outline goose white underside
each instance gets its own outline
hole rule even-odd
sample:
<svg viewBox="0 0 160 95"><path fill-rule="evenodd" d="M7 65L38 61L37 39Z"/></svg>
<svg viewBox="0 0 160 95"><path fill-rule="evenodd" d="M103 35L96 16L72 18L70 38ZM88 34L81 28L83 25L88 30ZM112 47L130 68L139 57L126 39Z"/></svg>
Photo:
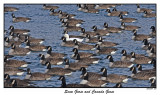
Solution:
<svg viewBox="0 0 160 95"><path fill-rule="evenodd" d="M149 38L146 40L151 40L153 38Z"/></svg>
<svg viewBox="0 0 160 95"><path fill-rule="evenodd" d="M39 43L41 44L45 41L41 41Z"/></svg>
<svg viewBox="0 0 160 95"><path fill-rule="evenodd" d="M134 64L130 64L132 65L128 66L128 68L132 68L130 67L134 66Z"/></svg>
<svg viewBox="0 0 160 95"><path fill-rule="evenodd" d="M63 64L63 62L58 62L57 65L59 65Z"/></svg>
<svg viewBox="0 0 160 95"><path fill-rule="evenodd" d="M106 34L107 36L111 34L109 33Z"/></svg>
<svg viewBox="0 0 160 95"><path fill-rule="evenodd" d="M122 81L125 83L129 82L128 81L128 78L127 78Z"/></svg>
<svg viewBox="0 0 160 95"><path fill-rule="evenodd" d="M100 60L96 61L93 61L93 64L97 64L99 61Z"/></svg>
<svg viewBox="0 0 160 95"><path fill-rule="evenodd" d="M31 20L27 20L24 22L29 22Z"/></svg>
<svg viewBox="0 0 160 95"><path fill-rule="evenodd" d="M135 59L136 58L131 58L130 60L132 63Z"/></svg>
<svg viewBox="0 0 160 95"><path fill-rule="evenodd" d="M148 61L149 64L151 64L151 61Z"/></svg>
<svg viewBox="0 0 160 95"><path fill-rule="evenodd" d="M31 51L26 54L28 55L32 52Z"/></svg>
<svg viewBox="0 0 160 95"><path fill-rule="evenodd" d="M112 51L111 54L112 55L116 53L116 51Z"/></svg>
<svg viewBox="0 0 160 95"><path fill-rule="evenodd" d="M43 49L42 51L47 51L47 49Z"/></svg>
<svg viewBox="0 0 160 95"><path fill-rule="evenodd" d="M106 83L104 84L102 84L101 87L104 87L108 84Z"/></svg>
<svg viewBox="0 0 160 95"><path fill-rule="evenodd" d="M17 75L19 75L19 76L24 74L24 72L18 72Z"/></svg>
<svg viewBox="0 0 160 95"><path fill-rule="evenodd" d="M69 38L69 41L73 41L75 39L79 42L82 42L83 40L84 39L77 38Z"/></svg>
<svg viewBox="0 0 160 95"><path fill-rule="evenodd" d="M52 78L46 78L46 80L50 80Z"/></svg>
<svg viewBox="0 0 160 95"><path fill-rule="evenodd" d="M152 79L156 79L156 77L150 77L149 80Z"/></svg>
<svg viewBox="0 0 160 95"><path fill-rule="evenodd" d="M87 84L88 81L87 80L83 80L79 83L82 84Z"/></svg>
<svg viewBox="0 0 160 95"><path fill-rule="evenodd" d="M71 75L72 73L73 72L65 74L66 75Z"/></svg>
<svg viewBox="0 0 160 95"><path fill-rule="evenodd" d="M29 64L25 64L20 67L27 67L28 65Z"/></svg>

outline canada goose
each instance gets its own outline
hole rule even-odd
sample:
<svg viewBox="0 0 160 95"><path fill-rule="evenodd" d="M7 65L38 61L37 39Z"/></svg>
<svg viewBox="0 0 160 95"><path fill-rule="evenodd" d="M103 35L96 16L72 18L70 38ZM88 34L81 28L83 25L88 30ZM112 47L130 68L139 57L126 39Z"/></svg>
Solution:
<svg viewBox="0 0 160 95"><path fill-rule="evenodd" d="M149 47L149 49L148 56L154 58L156 57L156 51L153 47Z"/></svg>
<svg viewBox="0 0 160 95"><path fill-rule="evenodd" d="M125 25L125 23L123 21L121 24L121 29L129 31L138 30L140 28L142 27L130 25Z"/></svg>
<svg viewBox="0 0 160 95"><path fill-rule="evenodd" d="M90 34L86 34L85 42L90 43L97 43L98 42L98 38L96 37L90 37Z"/></svg>
<svg viewBox="0 0 160 95"><path fill-rule="evenodd" d="M78 52L78 49L77 48L73 48L73 50L71 50L75 53L73 54L72 54L71 58L75 58L75 55L78 54L79 54L81 58L93 57L92 56L94 55L92 53L82 52Z"/></svg>
<svg viewBox="0 0 160 95"><path fill-rule="evenodd" d="M15 36L16 37L15 33L11 31L9 34L8 38L11 40L14 40Z"/></svg>
<svg viewBox="0 0 160 95"><path fill-rule="evenodd" d="M51 17L53 15L54 16L58 16L59 14L60 13L53 11L56 9L52 8L51 7L50 12Z"/></svg>
<svg viewBox="0 0 160 95"><path fill-rule="evenodd" d="M152 78L149 80L151 84L150 88L151 87L152 88L156 88L156 79Z"/></svg>
<svg viewBox="0 0 160 95"><path fill-rule="evenodd" d="M104 26L104 30L108 30L110 33L118 33L122 32L122 29L121 28L113 27L108 27L108 25L105 21Z"/></svg>
<svg viewBox="0 0 160 95"><path fill-rule="evenodd" d="M4 46L8 48L11 47L12 44L14 43L16 47L20 47L22 42L18 41L12 41L14 40L9 41L11 40L7 37L5 37L4 41L5 39Z"/></svg>
<svg viewBox="0 0 160 95"><path fill-rule="evenodd" d="M122 88L123 87L121 83L118 83L113 87L118 88Z"/></svg>
<svg viewBox="0 0 160 95"><path fill-rule="evenodd" d="M113 47L119 44L117 43L115 43L107 41L103 41L101 36L99 36L99 41L96 43L101 46L99 47Z"/></svg>
<svg viewBox="0 0 160 95"><path fill-rule="evenodd" d="M81 31L82 28L80 27L73 26L69 26L65 28L64 31L72 32L75 31Z"/></svg>
<svg viewBox="0 0 160 95"><path fill-rule="evenodd" d="M89 76L87 72L84 74L84 79L79 83L81 84L85 84L92 87L105 87L105 86L107 83L101 80L88 80L88 76Z"/></svg>
<svg viewBox="0 0 160 95"><path fill-rule="evenodd" d="M124 61L115 61L115 63L111 55L109 55L108 54L107 59L109 59L109 63L110 61L109 66L109 67L114 68L129 68L133 66L134 64L132 62Z"/></svg>
<svg viewBox="0 0 160 95"><path fill-rule="evenodd" d="M66 37L62 37L61 39L62 41L61 46L70 47L74 47L75 45L76 39L72 41L66 41Z"/></svg>
<svg viewBox="0 0 160 95"><path fill-rule="evenodd" d="M90 87L90 86L83 84L66 84L66 81L64 76L60 76L58 80L61 80L62 82L61 86L62 88L66 88L67 86L67 88L74 87L82 88L85 87Z"/></svg>
<svg viewBox="0 0 160 95"><path fill-rule="evenodd" d="M101 70L99 71L103 72L102 77L99 79L110 83L122 83L122 82L126 83L128 80L128 76L126 75L110 74L108 76L107 72L107 69L105 68L101 68Z"/></svg>
<svg viewBox="0 0 160 95"><path fill-rule="evenodd" d="M145 39L141 42L145 43L142 45L142 49L143 49L147 50L149 46L150 44L150 46L155 48L157 46L154 44L149 43L147 39Z"/></svg>
<svg viewBox="0 0 160 95"><path fill-rule="evenodd" d="M74 36L70 37L70 34L69 36L68 31L64 31L64 36L66 39L66 41L72 41L76 39L78 42L82 42L83 40L83 38L78 36Z"/></svg>
<svg viewBox="0 0 160 95"><path fill-rule="evenodd" d="M106 15L111 16L120 16L118 15L122 12L116 11L112 11L111 13L110 9L108 9L105 11L109 13Z"/></svg>
<svg viewBox="0 0 160 95"><path fill-rule="evenodd" d="M28 65L28 63L24 61L17 60L9 59L6 57L4 59L4 66L7 67L27 67Z"/></svg>
<svg viewBox="0 0 160 95"><path fill-rule="evenodd" d="M155 37L156 35L156 30L155 26L151 26L151 28L149 28L153 31L150 32L151 36Z"/></svg>
<svg viewBox="0 0 160 95"><path fill-rule="evenodd" d="M48 9L46 10L54 9L58 9L59 7L58 6L54 6L43 4L43 9Z"/></svg>
<svg viewBox="0 0 160 95"><path fill-rule="evenodd" d="M74 18L75 15L74 14L70 14L63 12L60 10L57 12L59 13L58 17L61 19L67 19L68 20L70 18Z"/></svg>
<svg viewBox="0 0 160 95"><path fill-rule="evenodd" d="M9 81L4 82L4 87L7 88L13 88L17 87L17 81L14 79L12 79Z"/></svg>
<svg viewBox="0 0 160 95"><path fill-rule="evenodd" d="M29 40L31 45L35 45L42 44L43 43L45 39L37 38L31 37L27 35L25 36L25 40L28 39Z"/></svg>
<svg viewBox="0 0 160 95"><path fill-rule="evenodd" d="M62 58L66 56L66 54L54 52L52 52L52 47L50 46L48 46L47 49L48 50L46 56L45 54L45 58L50 58L48 57L53 58L51 57L56 58Z"/></svg>
<svg viewBox="0 0 160 95"><path fill-rule="evenodd" d="M12 7L4 7L4 12L13 12L19 10L18 8Z"/></svg>
<svg viewBox="0 0 160 95"><path fill-rule="evenodd" d="M71 16L71 14L68 14L66 18L64 19L60 19L61 22L64 22L62 21L70 23L72 22L73 24L73 22L76 23L82 23L86 21L80 19L76 19Z"/></svg>
<svg viewBox="0 0 160 95"><path fill-rule="evenodd" d="M44 58L46 57L42 54L39 54L40 60L40 62L42 65L46 65L44 64L49 61L51 63L49 64L56 65L61 65L63 63L63 59L61 58Z"/></svg>
<svg viewBox="0 0 160 95"><path fill-rule="evenodd" d="M156 13L149 13L146 11L144 11L144 15L142 16L147 17L156 17Z"/></svg>
<svg viewBox="0 0 160 95"><path fill-rule="evenodd" d="M87 6L85 6L84 9L85 9L84 12L90 13L94 13L98 14L99 12L99 10L97 9L90 8Z"/></svg>
<svg viewBox="0 0 160 95"><path fill-rule="evenodd" d="M84 64L89 64L87 63L92 64L97 64L99 62L99 58L81 58L79 54L77 54L79 53L75 54L75 62L83 63Z"/></svg>
<svg viewBox="0 0 160 95"><path fill-rule="evenodd" d="M136 57L135 52L134 54L133 52L132 57L130 61L136 64L150 64L152 59L148 57Z"/></svg>
<svg viewBox="0 0 160 95"><path fill-rule="evenodd" d="M19 76L24 74L24 70L18 69L19 68L10 67L6 67L4 68L4 72L5 74L14 75L19 75Z"/></svg>
<svg viewBox="0 0 160 95"><path fill-rule="evenodd" d="M76 19L60 19L60 23L61 21L62 23L66 28L67 25L67 23L69 27L71 23L71 26L75 25L74 26L76 25L78 28L82 23L83 21Z"/></svg>
<svg viewBox="0 0 160 95"><path fill-rule="evenodd" d="M74 26L79 27L80 27L81 24L76 22L77 23L73 22L62 22L62 27L76 27Z"/></svg>
<svg viewBox="0 0 160 95"><path fill-rule="evenodd" d="M121 15L128 15L128 12L126 11L117 11L117 9L115 8L113 8L112 12L120 12Z"/></svg>
<svg viewBox="0 0 160 95"><path fill-rule="evenodd" d="M90 31L86 32L84 28L82 28L81 31L80 35L84 37L86 37L87 33L88 34L92 37L96 36L98 34L95 32L88 32Z"/></svg>
<svg viewBox="0 0 160 95"><path fill-rule="evenodd" d="M100 45L96 44L95 46L96 50L95 53L100 54L115 54L118 49L114 48L110 48L106 47L101 48Z"/></svg>
<svg viewBox="0 0 160 95"><path fill-rule="evenodd" d="M95 32L102 36L107 35L109 35L110 32L108 30L98 29L97 30L97 26L94 25L92 28L93 30L93 32Z"/></svg>
<svg viewBox="0 0 160 95"><path fill-rule="evenodd" d="M117 5L111 4L96 4L95 9L110 9L111 7L115 7Z"/></svg>
<svg viewBox="0 0 160 95"><path fill-rule="evenodd" d="M23 17L15 17L14 13L12 13L12 20L14 23L19 22L28 22L32 19L31 18Z"/></svg>
<svg viewBox="0 0 160 95"><path fill-rule="evenodd" d="M137 12L140 12L144 13L142 12L147 11L149 13L150 13L154 10L145 8L140 8L139 4L137 4Z"/></svg>
<svg viewBox="0 0 160 95"><path fill-rule="evenodd" d="M51 66L50 62L46 62L46 64L44 64L48 67L47 68L45 72L46 74L55 75L61 75L59 76L66 75L71 75L72 73L72 71L70 70L58 67L55 67L51 68Z"/></svg>
<svg viewBox="0 0 160 95"><path fill-rule="evenodd" d="M11 48L8 53L10 55L24 56L30 54L31 52L29 49L17 47L13 44L12 43Z"/></svg>
<svg viewBox="0 0 160 95"><path fill-rule="evenodd" d="M15 29L14 26L11 25L9 28L9 30L17 34L17 33L25 35L29 33L30 31L31 30L23 29Z"/></svg>
<svg viewBox="0 0 160 95"><path fill-rule="evenodd" d="M14 78L14 80L16 80L17 83L17 87L26 87L30 86L31 82L30 84L29 80L24 80L16 79ZM5 82L11 82L9 81L13 80L12 78L11 80L9 74L5 74L4 76Z"/></svg>
<svg viewBox="0 0 160 95"><path fill-rule="evenodd" d="M87 72L86 70L86 68L85 67L81 67L80 70L81 71L82 71L80 78L82 78L83 80L84 76L84 75L86 72L88 73L88 80L99 80L97 79L101 78L101 74L96 73L94 72Z"/></svg>
<svg viewBox="0 0 160 95"><path fill-rule="evenodd" d="M138 72L147 72L145 73L150 72L156 72L156 69L155 68L151 69L148 69L142 70L142 65L138 64L135 66L138 68Z"/></svg>
<svg viewBox="0 0 160 95"><path fill-rule="evenodd" d="M74 48L76 48L80 50L93 50L94 46L94 45L85 44L81 43L79 43L76 41L75 40L75 44Z"/></svg>
<svg viewBox="0 0 160 95"><path fill-rule="evenodd" d="M123 54L121 58L121 61L130 61L130 60L132 56L131 55L127 55L127 53L125 49L124 48L121 52L121 54Z"/></svg>
<svg viewBox="0 0 160 95"><path fill-rule="evenodd" d="M25 40L26 46L25 48L29 49L31 51L46 51L47 49L46 50L47 46L41 45L31 45L29 40L27 39Z"/></svg>
<svg viewBox="0 0 160 95"><path fill-rule="evenodd" d="M74 71L78 70L82 67L89 67L87 65L89 64L78 63L80 62L75 63L71 63L70 64L69 59L65 58L67 59L64 59L65 69L69 69Z"/></svg>
<svg viewBox="0 0 160 95"><path fill-rule="evenodd" d="M131 31L134 33L132 37L133 40L139 41L143 41L144 39L151 40L153 38L148 35L141 34L137 34L137 31L135 30Z"/></svg>
<svg viewBox="0 0 160 95"><path fill-rule="evenodd" d="M51 75L38 72L31 73L31 72L30 68L27 68L27 76L26 74L25 79L28 79L32 81L46 80L50 80L50 79L52 76Z"/></svg>
<svg viewBox="0 0 160 95"><path fill-rule="evenodd" d="M136 22L138 20L134 18L123 18L123 17L120 13L119 18L120 16L120 21L126 23Z"/></svg>
<svg viewBox="0 0 160 95"><path fill-rule="evenodd" d="M132 73L131 78L136 79L144 80L148 80L152 78L155 78L156 77L156 73L154 72L146 72L148 73L144 72L138 72L138 74L135 67L131 67L130 70L131 72L132 70Z"/></svg>
<svg viewBox="0 0 160 95"><path fill-rule="evenodd" d="M153 49L154 54L156 51L156 44L152 43L148 43L148 47L146 52L149 53L151 53L152 48L151 50L152 47Z"/></svg>

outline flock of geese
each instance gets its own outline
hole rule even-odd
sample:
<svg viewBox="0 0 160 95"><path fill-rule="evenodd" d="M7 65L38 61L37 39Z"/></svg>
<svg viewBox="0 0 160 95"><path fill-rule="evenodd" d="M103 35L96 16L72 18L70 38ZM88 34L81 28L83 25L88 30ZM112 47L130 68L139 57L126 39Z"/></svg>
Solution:
<svg viewBox="0 0 160 95"><path fill-rule="evenodd" d="M115 16L120 17L121 27L110 27L105 21L104 25L104 29L98 29L96 25L92 26L93 31L86 31L84 27L83 29L80 25L86 22L80 19L76 19L75 14L70 14L61 10L57 11L59 7L57 6L48 5L44 4L43 7L44 10L50 10L50 16L58 16L62 25L64 29L61 46L66 47L73 48L71 58L75 60L74 64L70 62L69 58L66 58L67 54L60 53L52 51L52 46L46 46L42 44L46 39L35 38L28 34L32 31L25 29L17 29L12 24L9 28L10 32L8 33L5 29L5 35L7 34L10 36L5 36L4 40L4 44L5 48L10 48L7 55L4 55L4 87L37 87L31 81L49 80L55 76L59 76L58 80L62 81L61 87L107 87L106 85L109 83L113 83L117 84L113 87L123 87L122 83L127 83L129 78L141 80L148 80L152 87L156 87L156 43L150 43L149 40L156 37L156 30L155 26L147 27L151 29L151 31L149 35L142 34L138 34L137 32L139 28L144 27L142 26L127 25L127 23L132 23L137 21L137 19L124 17L123 16L130 13L126 11L121 11L116 9L116 6L120 6L120 4L78 4L77 6L79 11L86 13L94 13L98 14L102 10L106 10L107 16ZM135 52L128 53L124 48L121 52L122 56L120 61L114 61L112 55L116 54L117 49L118 48L114 47L120 44L109 41L104 41L104 36L112 35L112 33L123 33L123 31L130 31L134 33L131 40L138 41L143 41L142 49L146 50L147 55L139 54L135 54ZM96 57L98 55L106 55L105 61L106 59L110 62L106 64L111 68L127 68L133 74L129 76L127 75L113 74L115 73L109 74L107 72L108 68L103 67L99 70L101 74L97 72L88 72L87 67L93 64L98 64L101 59ZM19 56L23 56L30 55L31 52L40 52L43 51L47 54L39 54L40 62L46 69L45 73L36 72L32 73L30 68L26 67L32 63L15 59L11 59L12 57ZM20 10L20 9L14 7L10 7L4 6L4 13L11 12L12 19L13 23L26 22L30 23L31 18L23 17L19 17L13 12ZM82 81L78 84L70 84L66 83L65 76L72 76L73 71L74 72L78 70L82 72L80 77ZM153 13L154 9L141 8L137 3L137 13L143 13L143 17L147 18L152 17L156 17L156 13ZM23 80L16 78L10 78L10 76L15 75L20 76L24 74L24 72L28 72ZM152 69L143 69L142 64L152 64ZM74 31L81 32L79 36L73 35L69 35L68 31L71 33ZM55 65L63 65L64 63L64 68L58 67L52 67ZM83 51L83 53L81 50L91 51L95 51L95 54L91 53ZM22 43L25 44L25 48L21 47ZM27 68L26 71L22 68Z"/></svg>

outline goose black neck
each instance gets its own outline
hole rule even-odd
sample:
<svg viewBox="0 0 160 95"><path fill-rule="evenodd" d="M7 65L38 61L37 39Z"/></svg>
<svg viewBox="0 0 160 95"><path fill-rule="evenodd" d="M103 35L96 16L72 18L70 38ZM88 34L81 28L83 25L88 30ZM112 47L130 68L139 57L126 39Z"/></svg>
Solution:
<svg viewBox="0 0 160 95"><path fill-rule="evenodd" d="M132 72L134 74L138 73L137 72L135 66Z"/></svg>
<svg viewBox="0 0 160 95"><path fill-rule="evenodd" d="M106 68L102 75L103 77L107 77L107 71Z"/></svg>
<svg viewBox="0 0 160 95"><path fill-rule="evenodd" d="M66 87L66 81L64 77L62 80L61 88L62 87Z"/></svg>
<svg viewBox="0 0 160 95"><path fill-rule="evenodd" d="M109 62L114 62L113 58L111 57L109 60Z"/></svg>
<svg viewBox="0 0 160 95"><path fill-rule="evenodd" d="M84 80L88 80L88 72L87 74L84 78Z"/></svg>
<svg viewBox="0 0 160 95"><path fill-rule="evenodd" d="M140 71L142 71L142 66L140 65L141 66L137 69Z"/></svg>
<svg viewBox="0 0 160 95"><path fill-rule="evenodd" d="M78 53L76 56L76 60L80 60L80 55Z"/></svg>
<svg viewBox="0 0 160 95"><path fill-rule="evenodd" d="M53 50L49 50L48 49L47 54L51 54L51 51Z"/></svg>
<svg viewBox="0 0 160 95"><path fill-rule="evenodd" d="M51 65L50 62L47 66L47 69L51 69Z"/></svg>

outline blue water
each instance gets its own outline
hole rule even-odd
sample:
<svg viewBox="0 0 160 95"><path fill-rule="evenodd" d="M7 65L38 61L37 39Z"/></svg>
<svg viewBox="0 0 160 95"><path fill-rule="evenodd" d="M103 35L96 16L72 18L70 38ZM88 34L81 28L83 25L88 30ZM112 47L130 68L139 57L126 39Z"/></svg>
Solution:
<svg viewBox="0 0 160 95"><path fill-rule="evenodd" d="M27 5L22 4L18 5L7 4L4 6L10 6L19 8L18 12L14 12L16 17L17 16L28 17L32 19L30 22L26 23L23 22L15 23L12 22L11 12L5 13L4 16L5 16L4 20L5 24L4 27L6 31L8 29L10 25L12 25L16 28L23 29L28 29L31 31L30 34L32 37L45 39L44 45L48 46L52 46L53 50L53 51L68 54L67 57L70 58L72 48L65 47L61 47L61 41L60 39L63 35L63 28L61 27L61 23L59 22L59 18L56 16L49 16L49 10L46 10L42 9L42 5L36 4L25 4ZM86 29L88 31L92 31L91 26L95 25L99 28L97 29L102 29L103 27L104 22L108 22L109 26L120 27L121 22L119 21L119 17L111 17L107 16L105 10L100 10L99 14L85 13L76 10L79 8L75 5L71 5L69 4L67 5L56 5L60 7L59 8L58 10L63 10L61 11L77 15L75 17L75 18L84 20L85 21L82 25L82 27ZM115 55L113 55L114 60L116 61L120 60L121 56L121 50L124 49L129 53L133 51L138 54L146 54L145 50L141 49L142 42L140 41L135 41L131 40L133 33L129 31L125 31L122 33L114 33L108 36L104 36L105 40L114 42L119 43L119 45L115 47L119 49L118 50ZM125 11L129 12L128 16L123 16L126 17L130 17L138 19L137 21L138 22L125 24L130 25L136 25L141 27L138 31L138 33L147 35L151 32L150 27L156 25L156 19L154 18L144 18L142 17L143 13L137 13L136 10L136 5L126 5L116 6L117 10ZM108 74L113 73L118 74L131 75L131 73L128 68L114 68L112 69L108 67L109 61L106 59L104 59L107 55L102 55L98 56L98 58L102 58L98 64L93 65L89 66L87 70L90 72L99 72L100 68L104 67L108 69ZM43 73L47 67L40 65L38 56L40 53L45 54L47 53L45 52L33 52L29 55L25 56L16 56L11 59L13 59L24 60L32 63L27 67L31 68L31 72L41 72ZM61 81L57 80L60 76L53 76L50 81L33 81L34 85L40 87L60 87L61 85ZM151 83L148 83L148 80L134 80L130 79L129 78L128 83L122 83L123 87L149 87ZM74 83L80 83L81 79L79 77L81 73L80 71L75 71L77 72L73 72L71 76L66 76L66 80L67 84ZM141 7L148 8L156 10L156 6L152 4L153 5L141 5ZM143 65L144 70L145 69L151 69L153 65ZM11 78L14 77L21 78L19 79L24 79L26 72L24 75L20 76L11 76ZM81 32L72 32L68 34L80 35L78 34ZM109 87L113 87L115 84L110 83L106 86ZM7 54L9 49L10 48L5 48L5 54ZM151 41L152 43L156 43L154 37ZM64 67L62 64L61 66L57 66L60 67ZM92 51L87 51L90 52L95 53ZM75 60L71 60L72 63ZM54 67L56 66L51 66Z"/></svg>

